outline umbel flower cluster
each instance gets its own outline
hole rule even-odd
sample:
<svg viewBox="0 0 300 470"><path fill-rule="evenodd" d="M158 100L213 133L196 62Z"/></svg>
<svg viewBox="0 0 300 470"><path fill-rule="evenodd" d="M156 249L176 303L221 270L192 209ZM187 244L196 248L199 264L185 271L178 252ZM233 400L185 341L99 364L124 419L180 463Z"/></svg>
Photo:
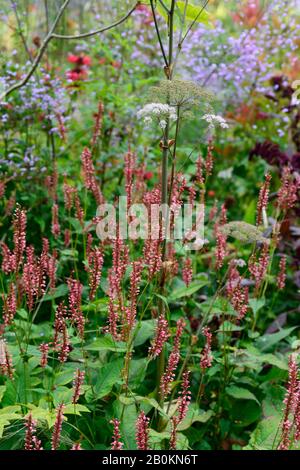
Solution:
<svg viewBox="0 0 300 470"><path fill-rule="evenodd" d="M177 120L176 108L167 104L159 103L150 103L146 105L139 111L138 110L137 117L143 119L144 123L148 124L152 123L154 119L158 121L159 125L162 129L165 129L167 125L167 120L173 122Z"/></svg>

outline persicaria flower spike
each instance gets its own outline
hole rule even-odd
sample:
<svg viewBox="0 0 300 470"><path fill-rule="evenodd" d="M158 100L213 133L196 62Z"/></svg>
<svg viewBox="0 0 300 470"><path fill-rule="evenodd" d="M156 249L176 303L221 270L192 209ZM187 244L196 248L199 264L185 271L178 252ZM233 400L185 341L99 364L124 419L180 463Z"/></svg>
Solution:
<svg viewBox="0 0 300 470"><path fill-rule="evenodd" d="M185 371L183 374L182 387L180 392L180 396L178 399L178 407L177 411L178 413L178 423L182 422L185 417L186 417L191 400L190 383L190 371Z"/></svg>
<svg viewBox="0 0 300 470"><path fill-rule="evenodd" d="M42 450L41 443L41 441L37 439L35 435L36 431L36 427L37 421L33 420L31 412L30 412L25 419L25 425L26 429L25 438L24 450L30 451L37 450Z"/></svg>
<svg viewBox="0 0 300 470"><path fill-rule="evenodd" d="M143 410L139 415L136 424L136 441L138 450L149 450L149 422L150 420L145 414Z"/></svg>
<svg viewBox="0 0 300 470"><path fill-rule="evenodd" d="M120 425L120 421L117 419L113 419L109 422L112 424L113 424L113 439L111 445L111 449L114 450L121 450L124 444L121 442Z"/></svg>
<svg viewBox="0 0 300 470"><path fill-rule="evenodd" d="M19 207L21 206L17 206L14 214L13 225L13 233L14 249L15 263L16 269L18 269L23 259L23 255L26 245L26 225L27 221L26 216L26 212Z"/></svg>
<svg viewBox="0 0 300 470"><path fill-rule="evenodd" d="M259 193L259 197L257 207L257 213L256 224L259 225L262 223L263 219L263 211L266 210L268 204L269 194L270 182L272 177L268 172L265 176L265 181L262 186Z"/></svg>
<svg viewBox="0 0 300 470"><path fill-rule="evenodd" d="M170 336L169 328L168 326L168 322L164 317L163 315L160 315L157 320L154 340L153 341L151 346L149 349L149 356L154 359L155 358L159 356L163 349L163 347L166 342Z"/></svg>
<svg viewBox="0 0 300 470"><path fill-rule="evenodd" d="M43 369L44 368L47 366L48 360L49 344L47 343L42 343L41 345L40 343L39 349L41 353L40 365Z"/></svg>
<svg viewBox="0 0 300 470"><path fill-rule="evenodd" d="M285 255L281 257L279 264L279 272L277 278L277 285L280 290L284 289L286 280L286 257Z"/></svg>
<svg viewBox="0 0 300 470"><path fill-rule="evenodd" d="M187 257L185 260L183 269L182 270L182 277L187 287L189 286L192 281L193 273L192 265L192 261L191 258Z"/></svg>
<svg viewBox="0 0 300 470"><path fill-rule="evenodd" d="M51 441L51 450L57 450L59 446L61 437L62 425L64 418L63 412L64 408L64 404L60 404L57 409L56 412L56 417L53 430Z"/></svg>
<svg viewBox="0 0 300 470"><path fill-rule="evenodd" d="M7 347L5 340L0 338L0 374L1 374L8 377L12 380L13 380L14 369L13 368L12 361L12 357Z"/></svg>
<svg viewBox="0 0 300 470"><path fill-rule="evenodd" d="M288 385L285 396L284 401L285 406L283 419L281 429L281 435L280 442L278 448L280 450L288 450L292 442L292 433L293 422L291 417L292 415L296 416L295 412L298 411L299 413L299 396L300 382L298 379L298 369L295 356L291 355L289 358L289 376Z"/></svg>
<svg viewBox="0 0 300 470"><path fill-rule="evenodd" d="M201 354L200 362L200 366L202 370L203 371L211 366L213 358L211 352L212 335L209 328L208 327L204 327L202 331L202 332L206 339L206 343Z"/></svg>
<svg viewBox="0 0 300 470"><path fill-rule="evenodd" d="M81 388L83 384L85 375L85 373L84 371L80 371L80 369L77 369L75 373L75 376L73 382L73 392L72 403L74 404L78 402L81 392Z"/></svg>
<svg viewBox="0 0 300 470"><path fill-rule="evenodd" d="M167 367L161 379L160 389L162 397L166 397L171 391L171 384L175 377L175 371L178 365L180 358L180 343L184 328L186 324L182 318L177 321L177 327L175 336L172 350L169 357Z"/></svg>

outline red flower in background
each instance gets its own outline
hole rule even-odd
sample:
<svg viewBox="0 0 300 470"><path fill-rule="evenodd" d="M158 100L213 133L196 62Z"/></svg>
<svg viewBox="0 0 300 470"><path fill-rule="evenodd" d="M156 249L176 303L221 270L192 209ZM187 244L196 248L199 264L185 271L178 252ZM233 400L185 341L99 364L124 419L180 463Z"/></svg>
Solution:
<svg viewBox="0 0 300 470"><path fill-rule="evenodd" d="M76 81L80 81L86 79L88 75L88 68L91 64L91 58L88 56L83 54L77 55L73 54L69 54L67 61L73 64L74 64L74 68L72 70L68 70L66 74L68 79L75 82Z"/></svg>
<svg viewBox="0 0 300 470"><path fill-rule="evenodd" d="M79 66L85 65L86 66L90 66L91 64L91 58L88 56L81 54L79 56L72 54L71 53L68 57L68 61L71 63L77 64Z"/></svg>

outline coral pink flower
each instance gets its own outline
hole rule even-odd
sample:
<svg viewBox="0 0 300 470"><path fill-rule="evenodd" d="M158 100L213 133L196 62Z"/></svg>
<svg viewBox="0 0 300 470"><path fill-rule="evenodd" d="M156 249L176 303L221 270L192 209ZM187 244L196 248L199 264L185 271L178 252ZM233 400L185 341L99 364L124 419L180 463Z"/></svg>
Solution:
<svg viewBox="0 0 300 470"><path fill-rule="evenodd" d="M14 252L16 269L18 269L23 260L23 255L26 245L26 222L27 224L26 216L26 212L17 206L14 214L13 225L13 230Z"/></svg>
<svg viewBox="0 0 300 470"><path fill-rule="evenodd" d="M202 331L203 334L206 338L206 343L202 351L200 361L200 366L203 372L208 368L211 367L212 362L213 358L211 352L212 335L209 328L208 327L204 327Z"/></svg>
<svg viewBox="0 0 300 470"><path fill-rule="evenodd" d="M170 336L168 322L164 317L163 315L160 315L157 321L154 340L153 341L151 347L149 347L149 356L153 359L154 359L159 356L163 349L164 345L167 341Z"/></svg>
<svg viewBox="0 0 300 470"><path fill-rule="evenodd" d="M71 315L71 320L76 326L78 330L79 335L83 340L84 335L84 331L85 319L82 312L81 307L81 298L83 286L79 281L75 279L70 278L66 281L69 289L69 307Z"/></svg>
<svg viewBox="0 0 300 470"><path fill-rule="evenodd" d="M300 178L298 174L295 178L291 171L290 167L285 167L282 174L281 187L278 192L277 203L278 207L282 210L285 211L292 208L298 200L298 192L300 188Z"/></svg>
<svg viewBox="0 0 300 470"><path fill-rule="evenodd" d="M47 366L48 360L49 344L47 343L42 343L41 345L40 343L39 349L41 353L40 365L43 369L44 368Z"/></svg>
<svg viewBox="0 0 300 470"><path fill-rule="evenodd" d="M79 451L82 450L81 444L79 443L74 443L71 449L71 450L75 451Z"/></svg>
<svg viewBox="0 0 300 470"><path fill-rule="evenodd" d="M270 257L269 252L269 245L265 242L263 246L262 252L258 260L257 260L255 256L251 257L248 263L248 269L252 276L255 281L256 290L258 290L267 272Z"/></svg>
<svg viewBox="0 0 300 470"><path fill-rule="evenodd" d="M192 265L192 261L191 258L186 258L184 264L184 266L182 270L182 277L187 287L189 286L192 281L193 273Z"/></svg>
<svg viewBox="0 0 300 470"><path fill-rule="evenodd" d="M62 425L64 418L63 412L64 408L64 404L60 404L57 409L56 412L56 417L53 430L51 441L51 450L57 450L59 446L61 437Z"/></svg>
<svg viewBox="0 0 300 470"><path fill-rule="evenodd" d="M226 287L226 293L229 299L231 304L235 310L238 314L238 320L242 320L246 314L248 309L248 287L242 287L242 278L239 273L234 264L231 264L229 272L228 281Z"/></svg>
<svg viewBox="0 0 300 470"><path fill-rule="evenodd" d="M39 450L43 450L41 446L41 441L37 439L35 435L36 431L36 421L32 419L32 415L33 414L29 413L25 420L26 433L25 434L25 440L24 449L28 451Z"/></svg>
<svg viewBox="0 0 300 470"><path fill-rule="evenodd" d="M61 231L59 222L58 213L58 206L55 202L52 207L52 222L51 231L54 237L56 238L60 235L60 231Z"/></svg>
<svg viewBox="0 0 300 470"><path fill-rule="evenodd" d="M9 326L12 322L16 313L17 307L16 291L15 286L12 282L9 287L9 290L7 296L2 295L3 303L3 316L4 324Z"/></svg>
<svg viewBox="0 0 300 470"><path fill-rule="evenodd" d="M12 361L12 357L7 347L5 340L0 338L0 374L1 374L8 377L12 380L13 380L14 369L13 368Z"/></svg>
<svg viewBox="0 0 300 470"><path fill-rule="evenodd" d="M136 424L136 441L138 450L149 450L149 428L148 430L150 420L145 414L143 410L139 415Z"/></svg>
<svg viewBox="0 0 300 470"><path fill-rule="evenodd" d="M96 180L95 171L94 165L93 165L91 152L88 148L84 148L81 157L84 180L86 189L91 191L95 198L98 205L103 202L103 197L101 193L100 188Z"/></svg>
<svg viewBox="0 0 300 470"><path fill-rule="evenodd" d="M111 444L111 449L114 450L121 450L124 444L120 441L121 437L120 432L120 421L117 419L113 419L109 422L112 424L113 424L113 440Z"/></svg>
<svg viewBox="0 0 300 470"><path fill-rule="evenodd" d="M101 248L97 248L91 251L88 257L88 266L89 284L90 290L89 297L92 301L95 297L97 289L100 283L102 271L103 261L104 261L103 254Z"/></svg>
<svg viewBox="0 0 300 470"><path fill-rule="evenodd" d="M257 213L256 224L259 225L262 223L263 219L262 215L264 210L266 209L268 204L269 194L270 182L272 177L268 172L265 176L265 181L262 186L260 190L258 202L257 207Z"/></svg>
<svg viewBox="0 0 300 470"><path fill-rule="evenodd" d="M279 272L277 278L277 285L280 290L284 289L285 285L286 277L286 256L282 256L280 260L279 267Z"/></svg>
<svg viewBox="0 0 300 470"><path fill-rule="evenodd" d="M75 373L74 379L73 382L73 392L72 403L75 404L78 402L81 392L81 388L83 384L85 375L85 373L84 371L80 371L80 369L77 369Z"/></svg>
<svg viewBox="0 0 300 470"><path fill-rule="evenodd" d="M227 252L226 247L227 249L226 240L226 235L222 233L222 231L218 228L217 227L216 236L216 254L215 252L216 260L216 269L220 269L223 266L225 257L226 257Z"/></svg>
<svg viewBox="0 0 300 470"><path fill-rule="evenodd" d="M189 377L190 375L190 371L185 371L183 374L182 387L180 392L180 396L178 400L178 410L177 408L178 416L178 423L182 422L185 417L186 417L190 402L191 402L190 381Z"/></svg>
<svg viewBox="0 0 300 470"><path fill-rule="evenodd" d="M291 436L292 426L291 415L294 414L298 407L299 393L298 394L299 386L298 373L298 369L295 358L292 354L289 358L289 379L285 397L284 402L285 407L281 430L281 437L280 442L278 448L280 450L288 450L292 441Z"/></svg>
<svg viewBox="0 0 300 470"><path fill-rule="evenodd" d="M98 105L98 109L97 112L94 117L95 122L94 126L93 135L91 141L91 146L93 147L95 146L97 142L101 132L103 119L104 107L103 103L100 101Z"/></svg>
<svg viewBox="0 0 300 470"><path fill-rule="evenodd" d="M167 366L165 371L161 379L160 389L162 397L166 397L171 391L171 384L175 377L175 372L177 368L180 358L180 344L181 338L184 328L186 324L182 318L177 321L177 327L172 350L169 357Z"/></svg>

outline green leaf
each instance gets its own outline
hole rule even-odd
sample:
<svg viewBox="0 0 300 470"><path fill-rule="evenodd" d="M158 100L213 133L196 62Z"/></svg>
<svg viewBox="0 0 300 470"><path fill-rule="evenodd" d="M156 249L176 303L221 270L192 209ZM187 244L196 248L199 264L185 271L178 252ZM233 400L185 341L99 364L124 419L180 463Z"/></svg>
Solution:
<svg viewBox="0 0 300 470"><path fill-rule="evenodd" d="M198 6L190 4L188 4L186 10L186 20L194 21L208 25L212 20L211 16L202 6ZM176 4L182 15L183 15L185 8L185 1L177 1Z"/></svg>
<svg viewBox="0 0 300 470"><path fill-rule="evenodd" d="M207 280L202 280L202 281L194 283L193 283L188 287L185 286L175 290L171 293L168 299L171 301L173 301L186 296L190 296L196 292L201 288L207 285L210 282Z"/></svg>
<svg viewBox="0 0 300 470"><path fill-rule="evenodd" d="M116 400L113 405L114 417L122 418L121 420L120 429L121 435L125 445L125 449L136 450L136 423L138 415L137 410L136 404L132 404L126 405L122 404L119 400Z"/></svg>
<svg viewBox="0 0 300 470"><path fill-rule="evenodd" d="M42 302L45 301L53 300L54 299L65 296L68 292L68 287L66 284L62 284L58 286L57 286L53 293L47 294L41 299Z"/></svg>
<svg viewBox="0 0 300 470"><path fill-rule="evenodd" d="M249 442L248 446L243 449L248 450L269 450L276 449L279 443L280 437L280 433L278 430L281 420L281 416L273 416L265 419L260 422L252 434Z"/></svg>
<svg viewBox="0 0 300 470"><path fill-rule="evenodd" d="M257 339L255 342L256 347L262 351L265 351L272 348L274 346L292 333L297 327L291 327L289 328L280 330L279 332L271 334L266 334Z"/></svg>
<svg viewBox="0 0 300 470"><path fill-rule="evenodd" d="M259 402L253 393L246 389L239 387L233 385L226 388L226 393L230 396L236 399L241 400L253 400L259 403Z"/></svg>
<svg viewBox="0 0 300 470"><path fill-rule="evenodd" d="M254 314L255 317L257 313L265 304L265 300L264 298L258 299L254 298L249 300L249 305L252 310Z"/></svg>
<svg viewBox="0 0 300 470"><path fill-rule="evenodd" d="M153 408L157 409L163 416L168 417L168 416L165 412L160 406L159 404L154 398L141 396L136 395L127 397L124 395L119 395L119 400L122 404L126 405L135 404L139 404L143 405L143 404L147 405L148 409L147 413L148 412Z"/></svg>
<svg viewBox="0 0 300 470"><path fill-rule="evenodd" d="M180 431L182 431L188 429L194 422L205 423L209 421L209 420L214 414L212 410L207 411L199 409L199 407L195 404L190 406L186 416L183 421L179 424L178 429Z"/></svg>
<svg viewBox="0 0 300 470"><path fill-rule="evenodd" d="M228 321L224 321L222 325L220 325L218 332L227 332L240 331L244 329L244 327L239 326L234 324L234 323Z"/></svg>
<svg viewBox="0 0 300 470"><path fill-rule="evenodd" d="M90 412L90 410L85 406L77 403L76 405L72 404L66 405L63 411L65 415L66 414L77 415L81 415L82 412Z"/></svg>
<svg viewBox="0 0 300 470"><path fill-rule="evenodd" d="M153 320L146 320L139 323L141 324L136 326L137 330L136 336L134 342L134 346L139 346L145 343L149 338L153 337L155 328L155 321Z"/></svg>
<svg viewBox="0 0 300 470"><path fill-rule="evenodd" d="M123 365L123 360L119 359L109 363L104 366L100 369L98 379L95 388L95 392L98 399L103 397L109 394L116 383L119 382Z"/></svg>
<svg viewBox="0 0 300 470"><path fill-rule="evenodd" d="M0 401L1 403L4 394L6 390L6 385L1 385L0 388Z"/></svg>
<svg viewBox="0 0 300 470"><path fill-rule="evenodd" d="M61 372L57 374L56 374L54 382L56 386L66 385L72 381L74 377L74 373L77 368L75 365L72 369L70 368Z"/></svg>
<svg viewBox="0 0 300 470"><path fill-rule="evenodd" d="M147 370L148 360L147 358L141 358L139 359L135 359L131 360L130 364L129 375L129 383L131 387L135 387L140 386L140 384L144 381L145 375Z"/></svg>
<svg viewBox="0 0 300 470"><path fill-rule="evenodd" d="M85 347L86 350L95 351L105 351L122 352L126 352L127 350L127 346L125 342L118 342L113 339L110 335L105 335L105 336L98 338L93 342L86 346Z"/></svg>

